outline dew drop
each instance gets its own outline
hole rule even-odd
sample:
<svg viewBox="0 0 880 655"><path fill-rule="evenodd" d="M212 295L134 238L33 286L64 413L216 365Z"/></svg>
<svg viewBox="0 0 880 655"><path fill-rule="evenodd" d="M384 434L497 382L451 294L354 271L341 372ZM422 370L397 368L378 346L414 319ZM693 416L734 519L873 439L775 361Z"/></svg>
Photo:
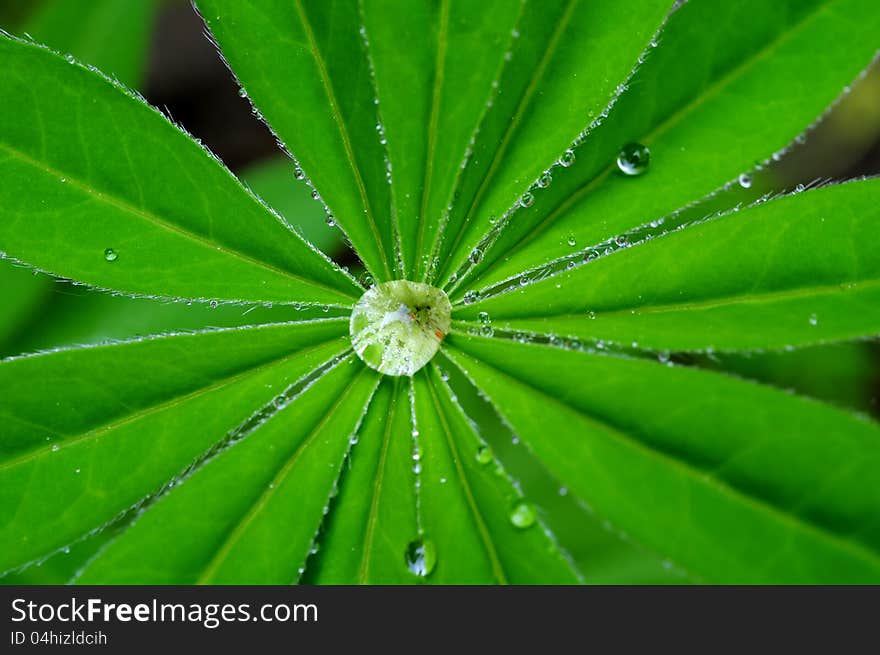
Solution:
<svg viewBox="0 0 880 655"><path fill-rule="evenodd" d="M801 192L805 190L805 185L800 183L796 185L795 189L797 192Z"/></svg>
<svg viewBox="0 0 880 655"><path fill-rule="evenodd" d="M56 452L60 450L60 445L58 444L53 444L51 447L51 451L54 452Z"/></svg>
<svg viewBox="0 0 880 655"><path fill-rule="evenodd" d="M492 461L493 457L493 452L489 446L483 445L478 448L476 454L476 461L480 464L485 465Z"/></svg>
<svg viewBox="0 0 880 655"><path fill-rule="evenodd" d="M650 160L650 151L646 146L636 143L629 143L623 147L618 156L617 161L617 165L620 171L629 176L635 176L643 174L647 170Z"/></svg>
<svg viewBox="0 0 880 655"><path fill-rule="evenodd" d="M534 203L534 196L529 192L527 192L522 195L520 199L520 203L521 207L526 208L531 207Z"/></svg>
<svg viewBox="0 0 880 655"><path fill-rule="evenodd" d="M576 245L576 239L574 235L570 235L567 240L567 244L571 247L575 247Z"/></svg>
<svg viewBox="0 0 880 655"><path fill-rule="evenodd" d="M525 502L519 502L513 509L510 515L510 520L513 525L518 528L523 529L530 527L535 523L537 517L536 512L533 506Z"/></svg>
<svg viewBox="0 0 880 655"><path fill-rule="evenodd" d="M412 573L420 577L426 577L431 574L436 565L437 560L436 549L434 543L430 539L420 538L409 543L405 552L405 560L408 570Z"/></svg>
<svg viewBox="0 0 880 655"><path fill-rule="evenodd" d="M564 167L568 167L572 166L575 160L575 154L573 150L567 150L562 156L559 160L559 164Z"/></svg>
<svg viewBox="0 0 880 655"><path fill-rule="evenodd" d="M216 309L218 306L218 301L214 300L210 300L209 305L212 309Z"/></svg>
<svg viewBox="0 0 880 655"><path fill-rule="evenodd" d="M811 314L808 320L810 325L814 326L818 325L818 318L816 314Z"/></svg>
<svg viewBox="0 0 880 655"><path fill-rule="evenodd" d="M479 300L479 293L475 290L469 290L464 294L463 299L464 304L473 304Z"/></svg>
<svg viewBox="0 0 880 655"><path fill-rule="evenodd" d="M244 98L248 97L247 96L247 93L245 89L242 87L240 87L238 93L239 97Z"/></svg>
<svg viewBox="0 0 880 655"><path fill-rule="evenodd" d="M747 189L751 187L752 183L752 178L748 175L744 173L739 176L738 180L739 184L742 188Z"/></svg>
<svg viewBox="0 0 880 655"><path fill-rule="evenodd" d="M104 252L104 257L105 261L110 262L116 261L118 259L118 255L113 248L107 248Z"/></svg>
<svg viewBox="0 0 880 655"><path fill-rule="evenodd" d="M552 178L549 173L545 173L538 179L537 183L539 187L544 188L549 187L552 182Z"/></svg>
<svg viewBox="0 0 880 655"><path fill-rule="evenodd" d="M491 323L491 318L488 312L483 311L478 313L478 319L481 324L487 324Z"/></svg>
<svg viewBox="0 0 880 655"><path fill-rule="evenodd" d="M470 262L474 265L478 265L482 261L483 255L482 250L478 248L474 248L469 255Z"/></svg>

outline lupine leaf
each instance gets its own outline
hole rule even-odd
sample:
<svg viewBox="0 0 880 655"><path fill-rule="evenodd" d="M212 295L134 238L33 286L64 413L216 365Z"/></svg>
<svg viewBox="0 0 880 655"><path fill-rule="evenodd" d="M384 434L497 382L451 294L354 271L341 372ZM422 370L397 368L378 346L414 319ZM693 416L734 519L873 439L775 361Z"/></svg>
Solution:
<svg viewBox="0 0 880 655"><path fill-rule="evenodd" d="M653 349L690 350L744 350L813 344L880 334L880 232L875 228L880 217L880 180L865 180L803 193L741 211L645 243L538 282L464 308L456 316L475 317L479 311L487 312L497 327L590 338Z"/></svg>
<svg viewBox="0 0 880 655"><path fill-rule="evenodd" d="M7 71L0 89L0 171L4 212L0 234L5 254L52 273L102 287L151 296L244 300L324 302L346 304L358 294L355 283L336 270L251 195L217 161L154 110L99 75L38 46L0 36L0 67Z"/></svg>
<svg viewBox="0 0 880 655"><path fill-rule="evenodd" d="M712 373L611 356L574 352L558 348L455 336L453 356L497 405L518 434L576 495L627 534L708 582L864 582L880 580L880 494L872 478L880 462L880 430L874 423L812 401Z"/></svg>

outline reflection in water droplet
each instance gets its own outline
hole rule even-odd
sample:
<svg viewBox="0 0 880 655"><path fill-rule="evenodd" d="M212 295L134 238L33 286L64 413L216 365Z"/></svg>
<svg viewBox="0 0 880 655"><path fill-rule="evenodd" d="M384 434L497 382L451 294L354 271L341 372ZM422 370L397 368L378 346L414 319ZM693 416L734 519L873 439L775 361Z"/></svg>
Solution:
<svg viewBox="0 0 880 655"><path fill-rule="evenodd" d="M528 503L524 502L519 502L513 509L510 515L510 520L513 525L518 528L523 529L530 527L535 523L537 516L534 507Z"/></svg>
<svg viewBox="0 0 880 655"><path fill-rule="evenodd" d="M469 255L469 259L471 263L475 265L479 264L482 260L483 254L482 250L478 248L474 248Z"/></svg>
<svg viewBox="0 0 880 655"><path fill-rule="evenodd" d="M567 150L559 160L560 165L564 167L570 167L574 163L575 159L575 153L571 150Z"/></svg>
<svg viewBox="0 0 880 655"><path fill-rule="evenodd" d="M642 174L647 170L650 160L650 151L646 146L636 143L629 143L623 147L618 156L617 161L618 168L625 174L630 176L634 176Z"/></svg>
<svg viewBox="0 0 880 655"><path fill-rule="evenodd" d="M476 461L480 464L484 465L489 463L493 457L493 452L489 446L483 445L478 448L476 454Z"/></svg>
<svg viewBox="0 0 880 655"><path fill-rule="evenodd" d="M408 570L419 577L427 577L432 572L436 565L437 560L436 551L434 544L430 539L420 538L409 543L406 549L405 556L405 560Z"/></svg>
<svg viewBox="0 0 880 655"><path fill-rule="evenodd" d="M104 252L104 259L108 262L112 262L117 260L118 256L114 249L110 248L106 248Z"/></svg>
<svg viewBox="0 0 880 655"><path fill-rule="evenodd" d="M749 175L745 174L741 174L738 179L739 183L741 187L747 189L751 187L752 183L752 179Z"/></svg>
<svg viewBox="0 0 880 655"><path fill-rule="evenodd" d="M534 204L534 196L530 192L526 192L521 196L520 201L520 205L524 208L528 208Z"/></svg>
<svg viewBox="0 0 880 655"><path fill-rule="evenodd" d="M549 173L545 173L539 178L537 183L539 187L544 188L549 187L552 182L552 178Z"/></svg>

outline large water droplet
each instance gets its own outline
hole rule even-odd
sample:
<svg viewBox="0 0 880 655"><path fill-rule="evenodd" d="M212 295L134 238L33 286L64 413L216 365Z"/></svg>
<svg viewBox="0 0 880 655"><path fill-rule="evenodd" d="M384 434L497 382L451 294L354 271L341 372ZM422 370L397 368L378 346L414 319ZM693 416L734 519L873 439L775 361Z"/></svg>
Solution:
<svg viewBox="0 0 880 655"><path fill-rule="evenodd" d="M631 176L641 175L647 170L650 160L650 151L646 146L636 143L629 143L623 147L618 156L617 161L618 168L625 174Z"/></svg>
<svg viewBox="0 0 880 655"><path fill-rule="evenodd" d="M520 205L524 208L531 207L534 203L534 196L530 192L526 192L521 196L520 201Z"/></svg>
<svg viewBox="0 0 880 655"><path fill-rule="evenodd" d="M752 179L749 175L744 173L739 176L738 180L741 187L747 189L751 187L752 183Z"/></svg>
<svg viewBox="0 0 880 655"><path fill-rule="evenodd" d="M510 520L513 525L518 528L523 529L530 527L535 523L537 516L536 512L533 506L528 503L523 501L515 505L510 515Z"/></svg>
<svg viewBox="0 0 880 655"><path fill-rule="evenodd" d="M471 263L475 265L479 264L482 260L483 256L483 251L479 248L474 248L469 255L469 259Z"/></svg>
<svg viewBox="0 0 880 655"><path fill-rule="evenodd" d="M118 255L115 250L111 248L107 248L104 252L104 259L108 262L112 262L118 260Z"/></svg>
<svg viewBox="0 0 880 655"><path fill-rule="evenodd" d="M437 559L435 544L430 539L424 538L420 538L409 543L406 549L405 556L405 560L408 570L412 573L420 577L426 577L431 574L436 565Z"/></svg>
<svg viewBox="0 0 880 655"><path fill-rule="evenodd" d="M395 376L410 376L427 364L439 350L442 340L449 331L451 323L451 305L445 293L441 290L426 284L399 280L395 280L373 286L364 293L353 309L350 321L350 331L353 348L359 357L370 367L384 374Z"/></svg>
<svg viewBox="0 0 880 655"><path fill-rule="evenodd" d="M476 461L480 464L485 465L492 461L493 457L493 453L490 447L486 445L478 447L476 454Z"/></svg>

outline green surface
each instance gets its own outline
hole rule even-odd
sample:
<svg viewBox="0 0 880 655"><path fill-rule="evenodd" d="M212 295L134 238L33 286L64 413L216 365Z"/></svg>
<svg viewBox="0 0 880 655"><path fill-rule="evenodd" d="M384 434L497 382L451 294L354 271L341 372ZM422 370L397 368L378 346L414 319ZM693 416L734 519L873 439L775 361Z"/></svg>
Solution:
<svg viewBox="0 0 880 655"><path fill-rule="evenodd" d="M759 198L771 175L704 199L799 136L873 58L880 17L868 0L688 2L667 16L668 4L643 1L342 2L198 0L198 9L247 95L303 170L285 158L241 174L270 210L203 148L136 97L93 71L35 44L0 37L0 251L28 265L85 284L89 292L57 281L48 295L26 268L15 288L3 287L2 353L129 339L0 361L0 568L4 582L154 583L880 583L880 427L862 413L875 409L876 347L854 341L880 335L878 180L862 180L732 209L734 202ZM336 239L303 174L376 280L432 278L453 298L453 328L429 363L410 378L379 375L353 354L348 314L364 289L299 236L304 235L332 254ZM652 159L643 175L617 174L618 152L627 143L645 143ZM625 232L655 220L648 239ZM136 340L135 336L183 330L196 332Z"/></svg>
<svg viewBox="0 0 880 655"><path fill-rule="evenodd" d="M4 546L0 566L4 571L36 559L107 523L183 473L196 460L299 378L344 348L345 322L330 321L321 323L234 330L147 340L109 346L68 350L4 361L0 366L0 407L5 427L0 440L0 532Z"/></svg>
<svg viewBox="0 0 880 655"><path fill-rule="evenodd" d="M0 90L0 104L9 109L0 114L0 174L4 179L4 220L0 225L4 253L51 273L66 276L101 287L143 295L227 300L304 301L348 304L357 286L314 251L240 185L217 160L151 108L93 72L37 46L1 38L0 65L9 72ZM38 117L35 121L18 121L23 114ZM107 261L108 248L116 254L116 260ZM137 170L154 170L152 175L137 175Z"/></svg>
<svg viewBox="0 0 880 655"><path fill-rule="evenodd" d="M480 312L487 312L495 327L593 339L656 350L747 350L807 345L877 335L880 317L880 232L875 228L880 217L880 180L866 180L810 191L731 214L605 257L577 268L463 308L455 313L455 318L476 320Z"/></svg>
<svg viewBox="0 0 880 655"><path fill-rule="evenodd" d="M575 165L553 168L553 183L546 189L536 189L534 206L517 211L493 248L486 251L473 283L478 289L560 257L568 256L661 218L732 181L792 142L854 81L876 51L880 17L873 0L748 0L730 3L688 2L670 17L667 27L611 113L575 151ZM633 178L620 174L614 159L627 142L642 142L651 148L651 163L646 174ZM490 227L482 215L468 244L473 245ZM446 269L450 271L465 261L471 246L462 248Z"/></svg>
<svg viewBox="0 0 880 655"><path fill-rule="evenodd" d="M515 431L570 490L603 517L698 579L719 583L877 582L880 578L880 536L877 523L880 495L873 479L880 461L880 429L870 421L785 393L711 373L610 356L571 352L545 346L529 346L457 336L451 338L452 356L499 407Z"/></svg>

